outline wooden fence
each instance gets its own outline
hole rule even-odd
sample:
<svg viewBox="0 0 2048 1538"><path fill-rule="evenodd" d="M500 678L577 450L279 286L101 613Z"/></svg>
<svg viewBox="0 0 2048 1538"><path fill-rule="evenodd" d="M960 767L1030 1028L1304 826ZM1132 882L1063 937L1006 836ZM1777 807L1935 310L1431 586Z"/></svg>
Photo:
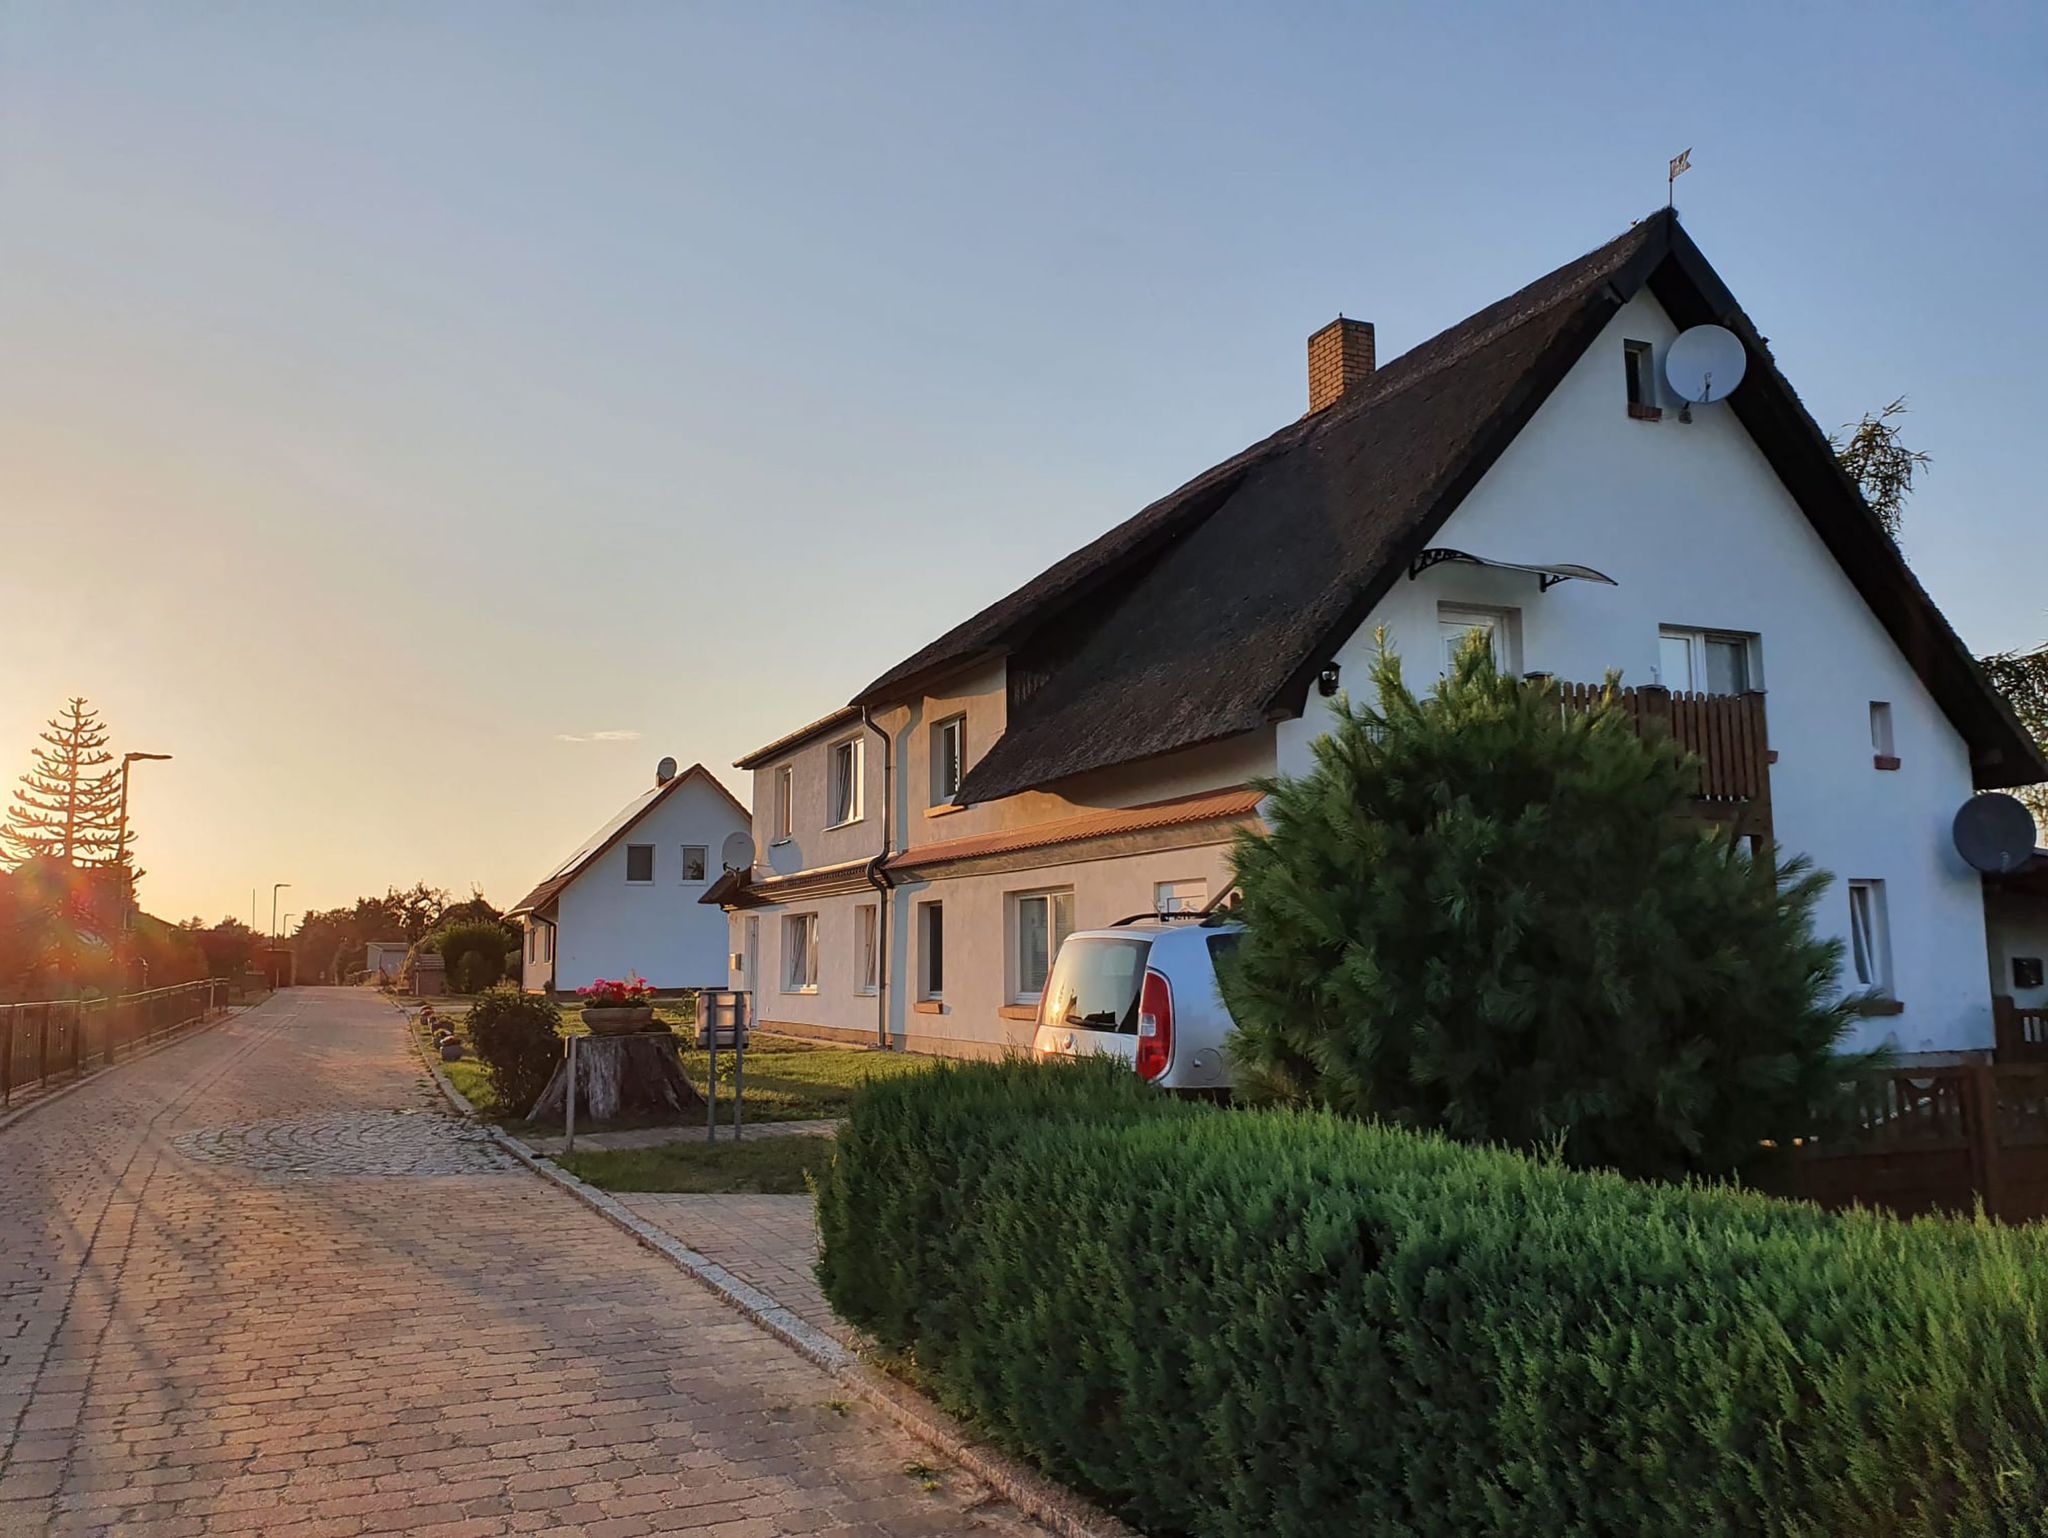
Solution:
<svg viewBox="0 0 2048 1538"><path fill-rule="evenodd" d="M1764 696L1760 693L1709 695L1644 686L1613 691L1612 703L1628 714L1639 733L1667 731L1681 748L1699 759L1700 780L1695 799L1717 807L1748 809L1757 831L1769 833L1770 758ZM1608 696L1604 684L1562 683L1558 686L1566 708L1587 711Z"/></svg>
<svg viewBox="0 0 2048 1538"><path fill-rule="evenodd" d="M148 1042L155 1041L204 1020L226 1005L228 984L214 979L114 997L0 1005L0 1107L4 1107L19 1090L82 1074Z"/></svg>
<svg viewBox="0 0 2048 1538"><path fill-rule="evenodd" d="M1766 1185L1780 1193L1839 1209L1856 1203L1909 1215L1939 1211L1969 1213L1980 1199L1988 1215L2017 1223L2048 1216L2048 1062L1956 1065L1876 1075L1860 1086L1855 1130L1836 1137L1806 1140Z"/></svg>

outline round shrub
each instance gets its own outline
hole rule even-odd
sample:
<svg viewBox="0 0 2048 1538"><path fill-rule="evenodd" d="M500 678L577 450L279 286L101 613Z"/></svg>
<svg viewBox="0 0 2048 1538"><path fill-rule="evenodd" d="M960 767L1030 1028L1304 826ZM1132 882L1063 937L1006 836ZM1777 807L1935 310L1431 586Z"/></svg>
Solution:
<svg viewBox="0 0 2048 1538"><path fill-rule="evenodd" d="M469 1036L500 1104L513 1113L523 1115L538 1099L561 1061L560 1013L553 1003L505 985L486 989L471 1008L468 1018Z"/></svg>
<svg viewBox="0 0 2048 1538"><path fill-rule="evenodd" d="M449 986L459 993L474 993L493 985L503 976L506 953L516 942L516 938L505 924L486 920L453 923L432 937L432 946L442 957Z"/></svg>
<svg viewBox="0 0 2048 1538"><path fill-rule="evenodd" d="M1726 831L1686 815L1698 771L1667 737L1640 736L1620 706L1567 710L1554 684L1498 674L1484 644L1473 644L1429 698L1411 693L1392 654L1383 651L1374 669L1378 708L1343 703L1308 775L1271 784L1266 836L1243 835L1234 855L1246 932L1221 982L1240 1032L1233 1045L1251 1098L1313 1106L1525 1149L1559 1148L1567 1162L1649 1176L1735 1171L1766 1143L1814 1131L1837 1109L1848 1067L1836 1048L1863 1001L1837 999L1839 945L1813 936L1810 914L1828 879L1797 859L1755 858Z"/></svg>

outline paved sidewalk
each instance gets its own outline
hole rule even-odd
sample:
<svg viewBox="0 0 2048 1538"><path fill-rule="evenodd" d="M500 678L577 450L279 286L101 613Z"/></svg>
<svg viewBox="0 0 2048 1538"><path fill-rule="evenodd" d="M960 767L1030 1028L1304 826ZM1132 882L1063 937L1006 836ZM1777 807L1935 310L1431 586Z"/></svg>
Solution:
<svg viewBox="0 0 2048 1538"><path fill-rule="evenodd" d="M525 1531L604 1538L694 1532L727 1537L1038 1532L986 1489L863 1406L842 1401L836 1382L580 1204L536 1179L442 1110L394 1010L364 991L302 989L98 1081L0 1133L0 1533L343 1538L380 1532L470 1538Z"/></svg>
<svg viewBox="0 0 2048 1538"><path fill-rule="evenodd" d="M819 1245L813 1199L807 1195L660 1194L620 1192L615 1198L639 1217L740 1277L817 1329L847 1345L856 1346L856 1336L827 1305L813 1273Z"/></svg>

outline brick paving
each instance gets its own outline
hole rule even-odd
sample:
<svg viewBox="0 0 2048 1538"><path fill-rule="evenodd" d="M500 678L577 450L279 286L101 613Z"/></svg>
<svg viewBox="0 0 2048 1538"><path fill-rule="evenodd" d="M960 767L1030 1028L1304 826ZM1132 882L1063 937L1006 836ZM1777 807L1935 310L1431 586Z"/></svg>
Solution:
<svg viewBox="0 0 2048 1538"><path fill-rule="evenodd" d="M854 1333L833 1314L818 1285L813 1269L819 1249L813 1203L808 1195L742 1195L617 1193L615 1198L635 1214L769 1295L805 1322L846 1344L855 1344Z"/></svg>
<svg viewBox="0 0 2048 1538"><path fill-rule="evenodd" d="M569 1197L515 1168L440 1109L393 1009L364 991L301 989L94 1083L0 1133L0 1534L120 1534L124 1538L340 1538L383 1533L459 1538L530 1532L608 1538L677 1533L714 1535L1039 1533L1006 1504L863 1405L843 1403L835 1381Z"/></svg>

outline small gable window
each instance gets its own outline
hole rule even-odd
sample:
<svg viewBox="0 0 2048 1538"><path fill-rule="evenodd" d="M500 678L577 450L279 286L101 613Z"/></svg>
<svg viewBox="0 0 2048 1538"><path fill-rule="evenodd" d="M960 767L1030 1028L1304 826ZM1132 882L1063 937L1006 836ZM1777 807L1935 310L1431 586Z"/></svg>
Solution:
<svg viewBox="0 0 2048 1538"><path fill-rule="evenodd" d="M655 848L651 845L628 845L626 849L626 879L628 883L639 884L651 883L654 879L655 859Z"/></svg>
<svg viewBox="0 0 2048 1538"><path fill-rule="evenodd" d="M1870 733L1875 767L1880 770L1897 770L1900 765L1895 743L1892 707L1888 701L1871 701L1869 705Z"/></svg>
<svg viewBox="0 0 2048 1538"><path fill-rule="evenodd" d="M1656 405L1657 395L1655 384L1653 348L1649 342L1628 339L1623 345L1628 414L1634 419L1656 421L1662 413Z"/></svg>

